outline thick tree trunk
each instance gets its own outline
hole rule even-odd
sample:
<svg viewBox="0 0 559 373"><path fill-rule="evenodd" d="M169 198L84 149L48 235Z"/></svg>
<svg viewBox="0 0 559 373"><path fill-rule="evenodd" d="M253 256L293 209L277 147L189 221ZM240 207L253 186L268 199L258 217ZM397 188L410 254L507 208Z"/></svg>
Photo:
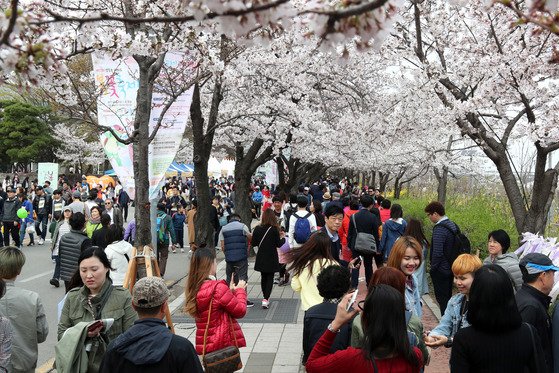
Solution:
<svg viewBox="0 0 559 373"><path fill-rule="evenodd" d="M383 193L386 191L386 187L388 183L390 177L390 173L389 172L385 173L379 171L379 175L380 183L379 188L382 194Z"/></svg>
<svg viewBox="0 0 559 373"><path fill-rule="evenodd" d="M398 177L395 179L394 188L394 199L400 199L401 189L400 177Z"/></svg>
<svg viewBox="0 0 559 373"><path fill-rule="evenodd" d="M438 183L437 188L437 201L438 201L444 205L445 205L446 201L447 186L448 180L448 167L444 165L441 173L438 169L439 168L434 168L434 173Z"/></svg>
<svg viewBox="0 0 559 373"><path fill-rule="evenodd" d="M151 66L156 62L156 58L141 56L134 56L139 66L139 85L136 102L136 113L134 125L137 135L133 143L133 164L135 184L135 222L136 226L135 241L135 246L143 246L152 243L151 230L150 208L149 193L149 166L148 157L150 118L153 87L153 82L150 70Z"/></svg>
<svg viewBox="0 0 559 373"><path fill-rule="evenodd" d="M210 219L211 204L208 180L208 161L210 156L214 131L204 134L204 120L201 109L200 94L199 84L195 84L190 112L192 124L193 136L193 150L194 174L196 182L196 196L198 205L195 222L195 242L196 246L201 247L214 248L214 227ZM221 84L216 80L212 102L212 109L215 113L210 112L210 122L207 127L210 128L213 115L217 116L217 112L221 96Z"/></svg>

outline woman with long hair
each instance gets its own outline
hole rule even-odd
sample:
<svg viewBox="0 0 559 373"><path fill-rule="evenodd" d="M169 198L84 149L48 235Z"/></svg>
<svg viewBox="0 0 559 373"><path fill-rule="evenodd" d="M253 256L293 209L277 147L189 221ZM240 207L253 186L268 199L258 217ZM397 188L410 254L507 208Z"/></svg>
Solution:
<svg viewBox="0 0 559 373"><path fill-rule="evenodd" d="M309 308L322 302L323 298L319 294L316 277L323 269L329 266L338 264L333 258L330 250L331 244L331 240L327 232L320 231L311 235L308 241L298 248L293 249L293 258L288 270L293 273L293 278L291 282L291 286L294 291L301 293L302 308L305 312Z"/></svg>
<svg viewBox="0 0 559 373"><path fill-rule="evenodd" d="M338 305L336 316L313 349L305 366L307 372L311 373L318 372L322 373L347 371L362 372L419 372L422 365L422 354L420 350L410 345L406 328L404 299L398 291L389 285L380 284L372 286L364 303L362 317L363 328L365 337L362 349L351 347L331 354L330 350L339 329L350 320L359 310L346 311L351 294L347 294Z"/></svg>
<svg viewBox="0 0 559 373"><path fill-rule="evenodd" d="M410 236L403 236L397 240L392 248L391 253L388 259L388 266L402 271L406 277L406 289L405 293L406 309L419 317L422 315L422 303L417 284L417 279L413 272L422 264L422 250L418 241L414 238Z"/></svg>
<svg viewBox="0 0 559 373"><path fill-rule="evenodd" d="M471 372L481 373L490 372L509 372L513 373L532 372L545 372L545 360L543 356L540 340L535 329L528 323L523 323L516 302L512 283L506 271L500 266L492 264L482 266L477 272L470 289L468 311L466 318L471 327L459 329L454 338L450 362L452 373Z"/></svg>
<svg viewBox="0 0 559 373"><path fill-rule="evenodd" d="M422 256L423 260L419 268L415 270L415 274L418 284L417 284L420 296L424 295L429 293L429 288L427 276L426 271L426 260L428 256L428 250L430 245L425 236L423 230L421 223L418 219L410 219L406 227L404 235L410 236L416 239L420 244L422 248Z"/></svg>
<svg viewBox="0 0 559 373"><path fill-rule="evenodd" d="M396 289L402 296L405 300L405 289L406 277L401 271L391 267L381 267L374 272L368 290L372 289L375 285L382 284L388 285ZM405 315L408 337L412 345L419 348L423 356L423 365L427 365L430 357L430 353L424 341L423 332L423 323L419 317L406 310ZM360 314L354 320L352 325L351 342L351 347L361 348L363 345L364 333ZM365 300L359 301L359 307L363 307L361 305Z"/></svg>
<svg viewBox="0 0 559 373"><path fill-rule="evenodd" d="M319 229L325 226L325 218L322 210L322 206L320 201L315 199L316 200L313 200L311 205L310 207L310 211L315 217L317 225L317 229Z"/></svg>
<svg viewBox="0 0 559 373"><path fill-rule="evenodd" d="M196 321L196 351L198 355L202 355L205 342L205 352L209 353L237 343L238 347L246 347L246 342L239 324L235 319L242 318L246 314L247 306L246 281L240 280L236 286L234 277L228 285L225 280L217 281L216 276L217 264L215 255L212 251L205 248L200 248L193 252L190 264L190 270L185 291L186 300L185 311L191 315ZM206 328L208 328L206 342L204 338ZM233 336L231 328L233 328Z"/></svg>
<svg viewBox="0 0 559 373"><path fill-rule="evenodd" d="M285 235L280 229L274 210L268 209L263 211L260 224L254 229L251 242L254 246L258 246L258 251L256 255L255 270L261 273L261 287L263 295L262 308L269 309L269 298L271 294L273 286L274 274L280 271L280 267L277 248L282 246L285 242Z"/></svg>
<svg viewBox="0 0 559 373"><path fill-rule="evenodd" d="M72 209L68 206L64 206L62 214L60 214L55 226L54 231L52 234L51 247L50 247L52 258L55 263L55 267L53 277L49 282L52 286L59 287L59 283L61 268L61 262L59 252L59 244L62 237L66 234L70 232L72 228L69 223L70 218L72 215Z"/></svg>

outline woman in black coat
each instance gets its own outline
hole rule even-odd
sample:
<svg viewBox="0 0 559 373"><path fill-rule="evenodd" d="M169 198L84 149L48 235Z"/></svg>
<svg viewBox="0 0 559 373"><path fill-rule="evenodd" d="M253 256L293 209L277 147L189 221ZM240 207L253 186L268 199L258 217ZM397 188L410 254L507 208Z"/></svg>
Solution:
<svg viewBox="0 0 559 373"><path fill-rule="evenodd" d="M254 229L252 236L251 242L253 246L258 246L258 251L256 257L255 270L261 272L261 286L263 295L262 308L269 309L269 298L272 291L274 274L280 270L280 266L278 257L277 248L281 246L285 243L284 233L280 232L280 228L278 224L277 219L272 209L267 209L262 213L261 224Z"/></svg>

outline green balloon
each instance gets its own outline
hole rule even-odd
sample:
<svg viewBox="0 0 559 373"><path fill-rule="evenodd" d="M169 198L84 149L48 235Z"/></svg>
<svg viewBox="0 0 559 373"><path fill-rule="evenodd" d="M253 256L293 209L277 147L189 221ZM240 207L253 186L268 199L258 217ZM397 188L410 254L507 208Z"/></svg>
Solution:
<svg viewBox="0 0 559 373"><path fill-rule="evenodd" d="M28 213L26 209L22 207L23 208L18 209L17 212L17 216L22 219L26 218L28 215Z"/></svg>

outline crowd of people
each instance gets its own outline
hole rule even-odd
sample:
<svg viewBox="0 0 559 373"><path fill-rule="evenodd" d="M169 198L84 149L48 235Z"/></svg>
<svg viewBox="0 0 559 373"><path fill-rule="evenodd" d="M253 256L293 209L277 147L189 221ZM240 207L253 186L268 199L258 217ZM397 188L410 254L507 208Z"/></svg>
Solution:
<svg viewBox="0 0 559 373"><path fill-rule="evenodd" d="M4 246L0 251L0 372L32 372L37 364L37 344L44 341L49 330L39 295L14 286L25 262L18 226L33 225L43 245L49 222L54 273L50 283L56 287L64 280L66 295L62 302L57 330L56 367L62 371L115 372L174 371L170 366L200 373L214 352L235 351L247 345L239 321L254 304L247 296L250 246L257 252L253 270L260 273L263 310L271 308L273 286L289 286L299 294L304 313L302 359L308 372L338 372L344 369L380 372L421 372L430 364L432 348L451 348L449 365L452 372L557 372L559 368L559 312L548 314L556 268L549 257L535 252L519 258L510 250L510 237L504 229L488 232L488 257L483 262L471 252L454 256L460 229L447 215L441 202L431 202L423 209L434 226L430 242L419 219L404 219L403 207L383 197L378 189L361 187L344 179L329 179L301 185L291 194L254 178L249 197L254 220L244 223L234 207L235 182L230 177L210 180L212 207L209 224L214 227L214 247L197 247L195 242L196 186L193 179L170 178L161 190L157 210L157 253L161 276L165 276L168 253L185 252L185 229L191 262L185 290L185 311L196 320L195 345L171 333L163 323L169 292L162 278L146 278L137 282L131 293L122 287L135 234L134 219L126 225L125 207L130 203L123 188L82 185L68 191L63 177L55 190L49 191L49 186L7 186L3 205ZM423 296L431 291L427 276L428 267L434 294L442 316L439 325L431 331L423 330ZM216 251L224 251L226 279L217 279ZM363 301L355 302L358 288L367 290ZM29 216L19 218L16 212L24 206ZM359 286L361 272L366 286ZM459 291L453 295L453 283ZM9 232L15 245L10 246Z"/></svg>

